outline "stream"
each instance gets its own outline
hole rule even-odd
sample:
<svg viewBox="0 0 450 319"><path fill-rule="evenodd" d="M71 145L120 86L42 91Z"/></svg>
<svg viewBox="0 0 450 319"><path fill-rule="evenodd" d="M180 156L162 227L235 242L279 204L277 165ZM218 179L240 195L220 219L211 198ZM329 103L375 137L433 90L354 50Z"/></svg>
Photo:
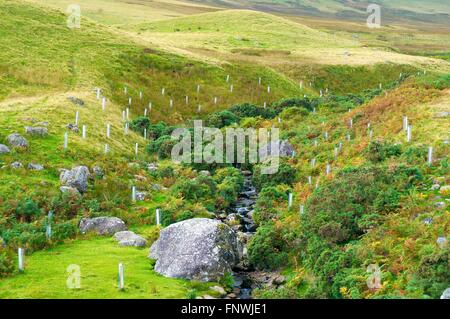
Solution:
<svg viewBox="0 0 450 319"><path fill-rule="evenodd" d="M256 231L256 226L253 217L253 208L258 195L255 188L252 183L252 173L249 171L242 171L244 178L244 189L239 195L235 204L226 211L226 218L224 214L221 219L226 223L232 223L232 228L237 232L238 238L243 247L242 246L243 255L239 264L233 271L234 286L233 293L228 295L228 298L245 299L251 299L252 287L252 281L249 276L249 274L252 270L249 266L247 255L247 245L249 240Z"/></svg>

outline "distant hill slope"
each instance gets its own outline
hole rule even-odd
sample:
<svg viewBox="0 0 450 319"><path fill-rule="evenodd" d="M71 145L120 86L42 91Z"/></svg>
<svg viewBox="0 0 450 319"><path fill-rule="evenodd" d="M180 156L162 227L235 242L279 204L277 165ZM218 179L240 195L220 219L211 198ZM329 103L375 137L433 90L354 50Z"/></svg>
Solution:
<svg viewBox="0 0 450 319"><path fill-rule="evenodd" d="M399 20L431 22L435 23L450 24L450 2L443 0L383 0L371 1L349 0L247 0L194 0L194 2L234 8L242 8L296 15L306 15L336 17L353 20L359 20L367 16L366 9L369 3L377 3L381 5L383 9L383 20L391 22L400 22Z"/></svg>

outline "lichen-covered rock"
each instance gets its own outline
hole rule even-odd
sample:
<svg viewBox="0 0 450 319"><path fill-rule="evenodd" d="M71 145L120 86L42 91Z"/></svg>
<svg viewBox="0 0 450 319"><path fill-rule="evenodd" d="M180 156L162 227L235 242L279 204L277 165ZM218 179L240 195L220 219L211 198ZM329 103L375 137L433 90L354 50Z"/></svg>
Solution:
<svg viewBox="0 0 450 319"><path fill-rule="evenodd" d="M260 154L261 158L264 158L268 156L273 156L277 155L280 157L291 157L295 154L295 150L291 144L288 141L284 140L281 141L277 140L278 141L273 141L271 142L261 149L261 153ZM278 154L276 154L276 150L278 146Z"/></svg>
<svg viewBox="0 0 450 319"><path fill-rule="evenodd" d="M70 123L66 125L66 128L76 133L80 132L79 131L79 129L77 125Z"/></svg>
<svg viewBox="0 0 450 319"><path fill-rule="evenodd" d="M63 170L60 175L60 180L63 185L73 187L77 189L81 193L87 192L89 175L90 175L89 170L86 166L79 166L69 170Z"/></svg>
<svg viewBox="0 0 450 319"><path fill-rule="evenodd" d="M60 189L60 191L64 194L76 195L80 195L79 191L76 188L68 186L61 186Z"/></svg>
<svg viewBox="0 0 450 319"><path fill-rule="evenodd" d="M142 247L146 246L147 242L144 238L138 235L131 231L121 231L114 234L114 238L119 242L119 245L124 246L129 246Z"/></svg>
<svg viewBox="0 0 450 319"><path fill-rule="evenodd" d="M42 137L48 135L48 129L45 127L36 127L26 126L25 129L26 133L33 136L40 136Z"/></svg>
<svg viewBox="0 0 450 319"><path fill-rule="evenodd" d="M22 163L21 163L17 161L12 163L11 164L10 166L15 169L18 169L23 167Z"/></svg>
<svg viewBox="0 0 450 319"><path fill-rule="evenodd" d="M97 178L103 178L104 176L104 172L102 168L98 166L94 166L92 169L92 170L94 174Z"/></svg>
<svg viewBox="0 0 450 319"><path fill-rule="evenodd" d="M72 96L68 96L70 97L66 98L74 104L80 106L84 106L85 103L84 102L82 99Z"/></svg>
<svg viewBox="0 0 450 319"><path fill-rule="evenodd" d="M27 167L30 170L34 170L39 171L44 170L44 166L40 164L29 163Z"/></svg>
<svg viewBox="0 0 450 319"><path fill-rule="evenodd" d="M28 142L24 137L17 133L13 133L8 136L7 139L8 144L13 147L18 147L27 148L29 144L28 143Z"/></svg>
<svg viewBox="0 0 450 319"><path fill-rule="evenodd" d="M10 149L5 145L4 144L0 144L0 154L3 154L10 153Z"/></svg>
<svg viewBox="0 0 450 319"><path fill-rule="evenodd" d="M192 280L209 281L218 280L226 273L231 272L232 268L239 262L239 255L236 234L230 227L217 220L202 218L195 218L173 224L162 230L160 234L160 238L152 244L149 257L157 260L155 266L155 271L167 277L178 278L183 278Z"/></svg>
<svg viewBox="0 0 450 319"><path fill-rule="evenodd" d="M447 288L442 294L440 298L441 299L450 299L450 288Z"/></svg>
<svg viewBox="0 0 450 319"><path fill-rule="evenodd" d="M116 217L98 217L94 218L82 218L79 225L80 232L84 234L88 232L92 232L96 233L100 235L112 235L118 232L123 231L127 229L125 223L120 219Z"/></svg>

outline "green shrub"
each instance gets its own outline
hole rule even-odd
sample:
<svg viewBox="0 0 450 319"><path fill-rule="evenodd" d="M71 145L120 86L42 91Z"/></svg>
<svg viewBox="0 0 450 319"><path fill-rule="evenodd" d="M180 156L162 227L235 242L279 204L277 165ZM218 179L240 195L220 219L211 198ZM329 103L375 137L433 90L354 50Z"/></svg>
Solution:
<svg viewBox="0 0 450 319"><path fill-rule="evenodd" d="M150 125L151 125L150 120L148 117L140 116L131 121L130 124L130 128L134 131L139 133L142 135L144 135L144 131L146 128L148 132Z"/></svg>
<svg viewBox="0 0 450 319"><path fill-rule="evenodd" d="M296 179L296 172L295 168L294 168L289 165L285 163L280 163L278 170L275 174L262 174L261 171L262 165L256 165L254 169L253 182L254 186L259 190L260 190L264 187L268 186L272 186L280 184L292 185Z"/></svg>
<svg viewBox="0 0 450 319"><path fill-rule="evenodd" d="M222 128L230 125L239 122L240 118L230 111L224 110L224 111L213 113L207 116L206 123L209 127L219 128Z"/></svg>
<svg viewBox="0 0 450 319"><path fill-rule="evenodd" d="M400 145L390 144L385 142L381 142L375 141L376 142L371 142L366 153L368 159L373 162L376 163L382 162L387 159L391 157L396 157L401 155L401 149Z"/></svg>
<svg viewBox="0 0 450 319"><path fill-rule="evenodd" d="M281 231L276 229L273 223L270 222L260 226L255 234L251 239L248 245L248 254L249 260L254 267L258 269L274 270L286 265L288 261L288 255L285 249L286 244L283 240Z"/></svg>
<svg viewBox="0 0 450 319"><path fill-rule="evenodd" d="M245 104L240 104L232 106L229 110L229 111L233 113L239 118L244 118L248 117L252 118L259 117L266 119L271 119L275 117L277 113L274 109L270 108L265 108L248 103L243 103Z"/></svg>
<svg viewBox="0 0 450 319"><path fill-rule="evenodd" d="M0 278L5 277L13 273L15 266L14 268L15 259L12 253L4 249L0 248Z"/></svg>

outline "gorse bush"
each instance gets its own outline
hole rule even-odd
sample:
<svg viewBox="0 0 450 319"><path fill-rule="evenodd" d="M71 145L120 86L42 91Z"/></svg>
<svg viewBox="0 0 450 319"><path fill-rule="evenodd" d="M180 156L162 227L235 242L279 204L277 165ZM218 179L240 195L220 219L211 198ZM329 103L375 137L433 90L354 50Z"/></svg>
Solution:
<svg viewBox="0 0 450 319"><path fill-rule="evenodd" d="M263 166L262 164L254 166L253 182L254 186L259 190L267 186L272 186L280 184L292 185L296 179L296 170L291 166L285 163L280 163L278 170L275 174L263 174L262 171Z"/></svg>
<svg viewBox="0 0 450 319"><path fill-rule="evenodd" d="M248 245L248 257L252 265L258 269L272 270L277 269L287 264L288 260L288 254L286 250L286 244L283 239L283 235L281 230L275 227L274 223L270 222L258 228L256 233L251 239Z"/></svg>
<svg viewBox="0 0 450 319"><path fill-rule="evenodd" d="M387 159L393 157L397 157L402 154L401 145L391 144L384 142L375 141L371 142L366 153L368 159L372 162L377 163L382 162Z"/></svg>
<svg viewBox="0 0 450 319"><path fill-rule="evenodd" d="M0 247L0 278L5 277L13 273L14 269L15 258L13 254L10 252Z"/></svg>

